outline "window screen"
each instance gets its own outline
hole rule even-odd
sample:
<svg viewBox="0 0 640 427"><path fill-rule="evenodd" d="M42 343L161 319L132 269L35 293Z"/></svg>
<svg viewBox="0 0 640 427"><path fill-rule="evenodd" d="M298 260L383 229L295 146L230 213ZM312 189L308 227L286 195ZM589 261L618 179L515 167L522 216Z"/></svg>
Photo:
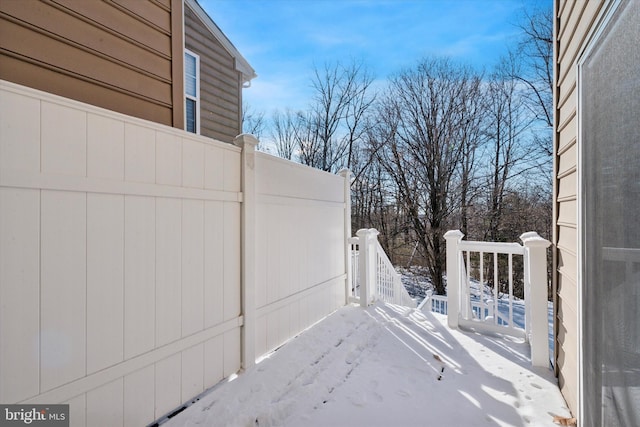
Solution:
<svg viewBox="0 0 640 427"><path fill-rule="evenodd" d="M640 1L622 2L607 24L583 62L580 70L581 94L583 205L583 281L582 285L583 351L583 413L582 426L640 426L640 67Z"/></svg>

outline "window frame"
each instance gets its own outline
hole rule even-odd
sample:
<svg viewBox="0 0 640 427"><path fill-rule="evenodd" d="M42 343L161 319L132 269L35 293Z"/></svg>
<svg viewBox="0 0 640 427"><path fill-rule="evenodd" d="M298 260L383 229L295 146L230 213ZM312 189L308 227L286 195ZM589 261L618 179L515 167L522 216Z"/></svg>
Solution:
<svg viewBox="0 0 640 427"><path fill-rule="evenodd" d="M200 107L201 103L200 96L200 56L192 51L185 48L184 51L184 57L185 65L183 74L184 86L184 128L187 132L187 99L195 102L195 131L194 133L200 135L201 131L200 122ZM196 96L188 94L186 89L187 87L186 60L186 56L192 56L195 60L195 88Z"/></svg>

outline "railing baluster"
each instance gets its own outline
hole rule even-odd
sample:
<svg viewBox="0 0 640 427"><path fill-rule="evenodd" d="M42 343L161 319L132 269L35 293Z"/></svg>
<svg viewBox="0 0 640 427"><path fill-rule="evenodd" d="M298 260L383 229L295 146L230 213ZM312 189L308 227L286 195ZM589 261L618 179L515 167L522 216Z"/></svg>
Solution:
<svg viewBox="0 0 640 427"><path fill-rule="evenodd" d="M508 319L509 323L509 327L514 327L513 320L513 261L513 254L509 254L508 264L509 272L509 315Z"/></svg>
<svg viewBox="0 0 640 427"><path fill-rule="evenodd" d="M466 277L466 286L465 309L464 311L465 315L466 320L470 318L469 316L473 317L473 312L469 313L471 307L470 302L471 290L470 288L471 274L470 251L466 251L467 266Z"/></svg>
<svg viewBox="0 0 640 427"><path fill-rule="evenodd" d="M498 278L498 253L494 251L493 255L494 265L494 310L493 314L494 320L494 324L498 324L498 285L499 287Z"/></svg>
<svg viewBox="0 0 640 427"><path fill-rule="evenodd" d="M480 311L479 316L480 320L484 320L484 313L485 309L484 298L484 252L480 251L480 281L479 288L480 290L479 294L480 302Z"/></svg>

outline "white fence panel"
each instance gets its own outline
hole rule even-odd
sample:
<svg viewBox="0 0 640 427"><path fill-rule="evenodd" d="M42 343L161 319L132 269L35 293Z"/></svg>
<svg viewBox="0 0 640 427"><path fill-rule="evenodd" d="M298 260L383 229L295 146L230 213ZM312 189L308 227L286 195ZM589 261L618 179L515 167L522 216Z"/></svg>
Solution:
<svg viewBox="0 0 640 427"><path fill-rule="evenodd" d="M5 82L0 82L0 376L0 401L7 403L71 403L72 425L143 425L152 422L239 369L242 319L240 312L240 206L240 148Z"/></svg>
<svg viewBox="0 0 640 427"><path fill-rule="evenodd" d="M7 403L70 403L72 425L143 425L155 421L240 369L242 361L249 365L258 356L276 347L345 303L349 202L348 175L337 176L241 148L5 82L0 82L0 378L0 401ZM240 137L237 142L251 144L251 138Z"/></svg>
<svg viewBox="0 0 640 427"><path fill-rule="evenodd" d="M256 153L255 171L256 193L256 355L259 356L277 347L344 304L346 272L345 259L345 178L300 165L261 153Z"/></svg>

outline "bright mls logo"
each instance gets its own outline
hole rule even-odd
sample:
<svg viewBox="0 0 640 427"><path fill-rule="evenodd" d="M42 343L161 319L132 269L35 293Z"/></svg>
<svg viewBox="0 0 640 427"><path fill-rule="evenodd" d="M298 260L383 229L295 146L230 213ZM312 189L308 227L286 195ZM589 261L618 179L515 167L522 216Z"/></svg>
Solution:
<svg viewBox="0 0 640 427"><path fill-rule="evenodd" d="M69 427L69 405L0 405L0 427L21 426L30 425L28 426L50 427Z"/></svg>

